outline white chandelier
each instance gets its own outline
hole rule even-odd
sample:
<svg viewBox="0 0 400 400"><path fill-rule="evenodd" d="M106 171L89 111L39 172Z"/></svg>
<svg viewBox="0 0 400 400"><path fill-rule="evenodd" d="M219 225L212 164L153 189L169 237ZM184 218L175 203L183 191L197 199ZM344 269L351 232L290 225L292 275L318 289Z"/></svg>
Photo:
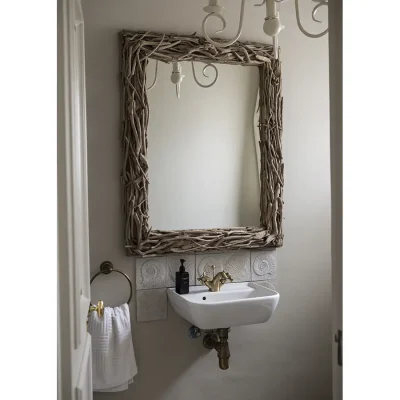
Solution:
<svg viewBox="0 0 400 400"><path fill-rule="evenodd" d="M175 85L176 91L176 96L179 100L180 96L180 86L182 82L186 75L182 75L182 67L180 62L174 61L172 64L172 70L170 80ZM206 70L210 67L214 69L215 75L214 79L211 83L207 84L203 84L197 79L194 64L192 60L192 71L194 80L198 86L204 88L208 88L214 85L218 79L218 69L212 63L208 63L203 67L202 71L202 75L207 78L211 78L206 74ZM157 81L158 73L158 60L156 60L155 73L154 79L152 84L146 90L149 91L155 87Z"/></svg>
<svg viewBox="0 0 400 400"><path fill-rule="evenodd" d="M213 41L207 31L207 21L212 17L218 18L222 23L222 29L214 33L219 33L225 30L226 26L226 22L222 14L224 7L219 4L219 0L209 0L209 4L202 9L207 13L207 14L202 23L202 32L207 41L217 47L228 47L235 43L241 35L243 26L245 3L246 0L241 0L240 17L238 31L234 38L224 41ZM279 13L277 9L277 4L284 2L288 0L263 0L262 4L256 4L257 7L266 5L266 16L263 28L265 34L272 37L275 51L275 55L277 55L277 36L284 27L280 22ZM299 13L299 0L295 0L295 7L297 24L301 32L305 35L311 38L318 38L324 36L328 31L328 29L316 34L308 32L302 25ZM310 0L318 4L316 4L312 11L312 18L315 22L319 23L323 22L316 18L316 12L323 6L328 6L328 0Z"/></svg>
<svg viewBox="0 0 400 400"><path fill-rule="evenodd" d="M217 17L222 23L222 29L214 33L219 33L225 30L226 26L226 21L222 14L225 8L219 4L219 0L209 0L209 4L203 8L207 14L202 23L202 28L203 34L207 41L216 47L221 48L231 46L240 38L243 27L245 0L241 0L240 17L238 30L234 38L227 40L216 41L212 39L207 32L207 23L211 17ZM277 3L282 3L289 0L263 0L262 4L255 4L254 6L258 7L266 5L266 16L264 20L263 29L265 34L272 37L275 57L278 58L278 36L280 32L285 27L281 23L277 7ZM172 63L171 82L175 85L177 98L180 98L180 86L185 76L182 73L181 63L177 61ZM318 38L323 36L328 32L328 28L319 33L311 33L306 30L301 22L299 8L299 0L294 0L295 4L296 19L299 30L306 36L312 38ZM218 70L214 65L209 63L204 66L202 73L204 77L210 78L205 72L208 67L213 68L215 72L215 78L210 84L203 84L197 79L193 62L192 63L192 71L195 82L201 87L208 88L214 85L218 78ZM323 22L316 18L316 12L323 6L328 6L328 0L310 0L317 3L312 10L312 20L318 23ZM147 89L148 91L155 87L157 81L158 69L158 61L156 61L154 82Z"/></svg>

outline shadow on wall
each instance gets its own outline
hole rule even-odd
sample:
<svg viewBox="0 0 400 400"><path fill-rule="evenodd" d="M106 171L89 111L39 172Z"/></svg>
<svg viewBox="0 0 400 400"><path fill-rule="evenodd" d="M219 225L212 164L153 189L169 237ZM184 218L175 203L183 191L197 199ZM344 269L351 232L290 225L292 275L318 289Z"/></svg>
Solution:
<svg viewBox="0 0 400 400"><path fill-rule="evenodd" d="M199 368L205 371L210 370L210 361L207 357L215 357L215 365L217 361L216 355L204 348L202 344L202 336L196 340L189 338L188 333L191 324L176 315L168 305L168 320L136 323L136 316L134 303L131 307L131 318L134 349L139 372L134 378L134 384L130 385L128 390L116 394L110 393L94 393L94 399L109 399L112 395L121 400L136 399L155 400L168 398L169 388L175 386L177 380L183 380L187 377L187 382L191 382L191 377ZM188 393L179 398L189 398L191 391L200 389L188 384Z"/></svg>

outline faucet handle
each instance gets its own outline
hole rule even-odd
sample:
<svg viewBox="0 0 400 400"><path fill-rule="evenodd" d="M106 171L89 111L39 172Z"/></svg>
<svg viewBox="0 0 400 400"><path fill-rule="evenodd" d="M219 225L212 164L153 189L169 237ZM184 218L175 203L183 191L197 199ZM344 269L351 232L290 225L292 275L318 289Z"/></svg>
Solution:
<svg viewBox="0 0 400 400"><path fill-rule="evenodd" d="M233 279L230 273L225 271L223 271L227 278L228 280L229 278L230 282L233 282Z"/></svg>
<svg viewBox="0 0 400 400"><path fill-rule="evenodd" d="M200 283L205 284L203 283L209 280L209 277L205 275L205 274L204 270L202 274L198 279L197 277L197 281L202 282Z"/></svg>

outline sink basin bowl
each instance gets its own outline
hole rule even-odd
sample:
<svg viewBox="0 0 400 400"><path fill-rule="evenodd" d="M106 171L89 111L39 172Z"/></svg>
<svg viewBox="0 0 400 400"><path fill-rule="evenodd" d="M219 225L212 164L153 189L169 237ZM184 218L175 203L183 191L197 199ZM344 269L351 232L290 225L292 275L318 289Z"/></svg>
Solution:
<svg viewBox="0 0 400 400"><path fill-rule="evenodd" d="M181 295L177 294L175 289L167 289L168 298L172 307L176 313L194 325L202 329L207 329L228 328L234 326L249 325L267 322L273 314L278 303L279 299L279 294L275 291L267 288L254 282L246 282L242 283L233 283L225 284L219 292L210 292L206 286L191 286L189 294Z"/></svg>

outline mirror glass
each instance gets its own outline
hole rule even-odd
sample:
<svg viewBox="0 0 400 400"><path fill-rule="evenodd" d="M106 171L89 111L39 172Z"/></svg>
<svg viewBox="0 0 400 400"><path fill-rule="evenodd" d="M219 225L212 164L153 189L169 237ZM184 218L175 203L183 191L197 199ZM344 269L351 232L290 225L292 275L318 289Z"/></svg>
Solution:
<svg viewBox="0 0 400 400"><path fill-rule="evenodd" d="M172 65L159 62L157 83L148 93L149 110L148 143L149 185L149 223L152 229L169 230L222 228L245 226L259 226L260 210L260 194L258 158L258 117L256 108L259 80L258 68L216 64L219 72L218 80L211 88L201 88L194 81L191 62L181 62L182 72L185 76L180 88L180 99L177 98L175 87L171 82ZM204 63L194 62L196 77L203 84L208 84L214 80L215 72L210 66L205 72L209 78L202 75ZM150 60L147 69L147 85L150 86L154 79L156 61Z"/></svg>

